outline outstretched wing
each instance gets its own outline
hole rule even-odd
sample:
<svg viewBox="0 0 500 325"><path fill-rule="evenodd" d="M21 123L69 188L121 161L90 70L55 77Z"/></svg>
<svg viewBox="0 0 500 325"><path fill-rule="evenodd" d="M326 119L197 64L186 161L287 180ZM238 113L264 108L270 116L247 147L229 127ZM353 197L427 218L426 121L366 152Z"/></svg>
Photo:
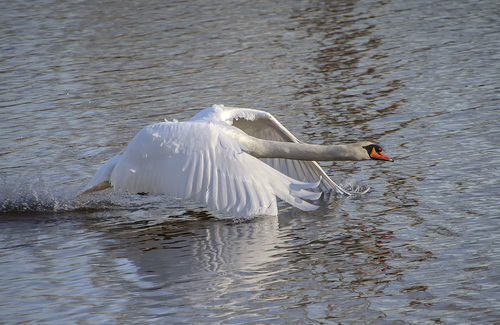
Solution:
<svg viewBox="0 0 500 325"><path fill-rule="evenodd" d="M235 216L268 215L277 215L276 196L303 210L313 210L317 207L302 199L317 199L319 194L308 190L318 186L318 182L300 182L289 177L242 151L241 145L214 125L209 123L181 122L165 122L149 126L140 131L121 154L102 167L103 171L99 171L96 175L102 175L93 183L102 183L108 174L109 181L114 188L133 192L165 193L206 204L212 209Z"/></svg>
<svg viewBox="0 0 500 325"><path fill-rule="evenodd" d="M206 109L193 117L190 121L210 121L219 123L223 122L236 127L240 129L249 135L262 139L276 141L300 143L300 141L275 118L268 112L252 109L228 107L221 105L213 105L212 108ZM323 192L334 191L340 194L350 194L331 180L317 162L276 158L267 158L261 160L275 169L292 178L305 182L320 182L318 189Z"/></svg>

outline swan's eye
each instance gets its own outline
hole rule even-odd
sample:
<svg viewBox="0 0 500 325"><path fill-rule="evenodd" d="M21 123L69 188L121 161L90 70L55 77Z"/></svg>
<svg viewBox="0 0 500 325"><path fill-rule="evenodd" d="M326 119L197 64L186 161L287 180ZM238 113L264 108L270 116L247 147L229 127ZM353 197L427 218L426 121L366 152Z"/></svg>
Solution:
<svg viewBox="0 0 500 325"><path fill-rule="evenodd" d="M370 145L361 147L364 149L365 149L370 152L374 149L377 152L381 152L383 150L381 146L372 144Z"/></svg>

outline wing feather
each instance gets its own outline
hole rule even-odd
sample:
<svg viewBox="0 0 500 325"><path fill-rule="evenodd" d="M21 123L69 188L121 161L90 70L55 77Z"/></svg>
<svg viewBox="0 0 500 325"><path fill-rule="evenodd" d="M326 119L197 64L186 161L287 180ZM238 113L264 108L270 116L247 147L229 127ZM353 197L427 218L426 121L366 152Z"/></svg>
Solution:
<svg viewBox="0 0 500 325"><path fill-rule="evenodd" d="M228 185L224 186L223 184L227 184L227 179L225 173L219 171L218 176L218 185L219 183L218 190L218 197L217 206L220 207L225 207L229 206L228 193Z"/></svg>

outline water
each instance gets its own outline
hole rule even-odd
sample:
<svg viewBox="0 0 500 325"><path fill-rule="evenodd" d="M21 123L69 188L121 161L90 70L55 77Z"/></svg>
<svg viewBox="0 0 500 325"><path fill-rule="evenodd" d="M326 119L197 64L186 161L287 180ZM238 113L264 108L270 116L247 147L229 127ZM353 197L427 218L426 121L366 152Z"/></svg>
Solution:
<svg viewBox="0 0 500 325"><path fill-rule="evenodd" d="M235 324L267 323L334 324L462 323L489 324L500 321L500 241L499 129L500 7L497 1L289 1L214 1L147 3L128 1L89 2L23 1L3 2L0 14L0 118L0 322L7 324L146 324L186 323ZM392 163L366 162L322 163L334 180L351 186L368 185L374 190L363 197L332 201L317 211L308 214L281 204L279 216L237 222L219 218L195 204L160 195L136 196L107 191L76 199L73 195L87 183L100 165L123 148L141 127L167 118L185 120L212 103L267 109L305 143L335 143L374 138L396 162Z"/></svg>

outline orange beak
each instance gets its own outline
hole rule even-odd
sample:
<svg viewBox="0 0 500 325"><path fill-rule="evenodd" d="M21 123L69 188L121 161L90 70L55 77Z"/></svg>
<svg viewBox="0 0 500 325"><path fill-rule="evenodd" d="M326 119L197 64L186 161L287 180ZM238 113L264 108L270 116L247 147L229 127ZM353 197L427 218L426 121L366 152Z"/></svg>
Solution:
<svg viewBox="0 0 500 325"><path fill-rule="evenodd" d="M380 152L376 152L375 147L371 150L370 156L372 159L381 160L389 161L393 162L395 160L391 158Z"/></svg>

